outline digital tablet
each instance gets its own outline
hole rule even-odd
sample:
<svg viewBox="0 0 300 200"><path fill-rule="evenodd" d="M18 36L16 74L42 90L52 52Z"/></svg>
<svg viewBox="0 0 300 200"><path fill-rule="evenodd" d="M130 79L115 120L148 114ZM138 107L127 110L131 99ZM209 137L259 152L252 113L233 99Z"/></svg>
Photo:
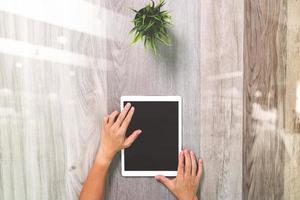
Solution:
<svg viewBox="0 0 300 200"><path fill-rule="evenodd" d="M172 176L177 176L178 156L181 150L182 139L181 138L181 123L182 119L181 106L182 102L180 96L121 96L121 111L128 101L135 107L135 111L126 133L127 138L135 129L141 129L142 132L134 143L128 148L121 151L122 176L153 176L157 175Z"/></svg>

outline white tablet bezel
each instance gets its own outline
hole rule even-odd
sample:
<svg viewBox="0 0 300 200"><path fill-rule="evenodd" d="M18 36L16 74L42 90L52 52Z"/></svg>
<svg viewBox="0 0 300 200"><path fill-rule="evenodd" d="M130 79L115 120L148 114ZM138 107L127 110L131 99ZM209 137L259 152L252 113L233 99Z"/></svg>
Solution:
<svg viewBox="0 0 300 200"><path fill-rule="evenodd" d="M120 103L120 107L122 111L123 107L123 102L126 101L133 101L131 102L138 101L142 101L140 102L147 101L154 101L152 102L159 101L171 101L178 102L178 156L180 152L182 145L182 100L180 96L121 96ZM137 177L152 177L157 175L172 176L176 176L177 174L177 170L175 171L125 171L125 164L124 159L125 161L124 154L124 150L121 150L121 166L122 176Z"/></svg>

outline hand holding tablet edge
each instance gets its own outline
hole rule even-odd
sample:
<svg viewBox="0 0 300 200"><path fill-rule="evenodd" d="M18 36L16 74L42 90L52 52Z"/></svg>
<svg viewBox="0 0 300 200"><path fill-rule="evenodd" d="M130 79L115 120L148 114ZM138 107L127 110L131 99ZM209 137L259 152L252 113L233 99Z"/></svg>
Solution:
<svg viewBox="0 0 300 200"><path fill-rule="evenodd" d="M199 159L197 165L197 160L195 155L192 151L184 150L182 151L181 151L179 156L178 171L176 178L170 179L166 177L161 175L155 176L155 179L160 182L164 185L180 200L197 200L197 192L202 174L203 167L203 163L202 159Z"/></svg>
<svg viewBox="0 0 300 200"><path fill-rule="evenodd" d="M89 172L88 177L84 185L80 195L80 200L89 199L89 200L96 199L104 199L106 178L110 164L116 153L122 149L130 147L133 142L135 141L142 131L139 129L134 131L130 136L126 138L125 134L134 113L134 109L129 102L121 112L114 111L103 119L101 133L101 140L94 164ZM169 179L164 176L156 176L155 179L163 184L180 200L198 200L197 196L196 196L202 174L203 164L202 159L199 159L197 167L196 157L194 153L187 150L179 152L178 173L175 179Z"/></svg>

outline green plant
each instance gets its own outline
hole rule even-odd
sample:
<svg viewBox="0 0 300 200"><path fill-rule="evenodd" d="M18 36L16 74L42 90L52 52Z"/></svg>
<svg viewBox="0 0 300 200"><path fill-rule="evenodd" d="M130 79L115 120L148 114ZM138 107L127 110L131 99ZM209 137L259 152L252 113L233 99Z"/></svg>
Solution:
<svg viewBox="0 0 300 200"><path fill-rule="evenodd" d="M148 4L143 8L138 11L133 9L132 10L136 13L133 21L134 25L133 29L129 33L134 34L134 38L131 43L134 44L140 40L142 40L146 49L149 47L153 50L156 55L157 51L157 43L159 42L166 45L170 46L171 42L169 34L167 29L171 25L170 21L171 17L168 11L161 11L162 6L166 4L164 0L160 0L156 6L153 0L151 0L152 4Z"/></svg>

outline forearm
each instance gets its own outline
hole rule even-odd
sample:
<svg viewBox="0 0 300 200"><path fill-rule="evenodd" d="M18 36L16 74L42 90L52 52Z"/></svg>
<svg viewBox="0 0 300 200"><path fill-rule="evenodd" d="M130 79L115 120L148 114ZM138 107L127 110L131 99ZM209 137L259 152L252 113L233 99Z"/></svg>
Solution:
<svg viewBox="0 0 300 200"><path fill-rule="evenodd" d="M104 162L100 161L100 162L96 160L89 173L80 195L80 200L104 200L105 192L105 187L107 174L109 170L110 162Z"/></svg>

